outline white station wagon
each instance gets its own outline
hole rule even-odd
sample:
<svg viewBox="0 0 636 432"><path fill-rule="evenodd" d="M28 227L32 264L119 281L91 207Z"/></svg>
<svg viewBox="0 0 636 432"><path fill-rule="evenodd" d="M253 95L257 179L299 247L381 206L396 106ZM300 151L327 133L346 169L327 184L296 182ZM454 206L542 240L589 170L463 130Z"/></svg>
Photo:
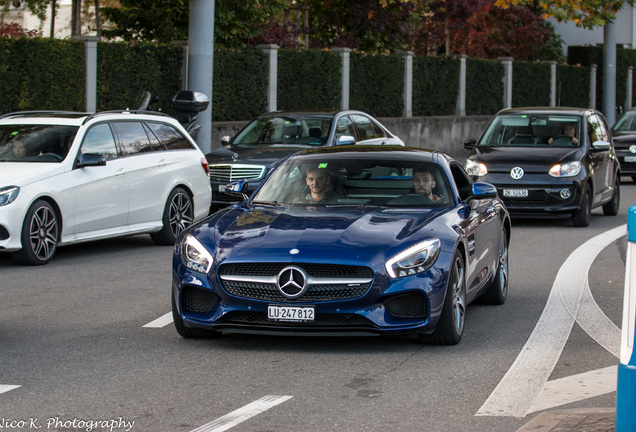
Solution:
<svg viewBox="0 0 636 432"><path fill-rule="evenodd" d="M208 165L204 155L178 121L164 114L137 113L132 111L109 111L92 114L67 112L19 112L0 116L0 252L10 252L17 263L32 265L46 264L54 256L57 246L134 234L149 233L157 244L173 244L176 237L183 229L208 215L211 198Z"/></svg>

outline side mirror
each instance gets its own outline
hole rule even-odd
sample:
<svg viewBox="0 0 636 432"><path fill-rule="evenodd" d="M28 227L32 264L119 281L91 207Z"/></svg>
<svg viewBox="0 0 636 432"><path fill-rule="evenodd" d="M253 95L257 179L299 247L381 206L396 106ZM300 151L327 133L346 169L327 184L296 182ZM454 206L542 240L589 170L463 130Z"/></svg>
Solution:
<svg viewBox="0 0 636 432"><path fill-rule="evenodd" d="M106 166L106 159L104 155L98 154L92 154L80 154L76 163L75 167L80 168L94 166Z"/></svg>
<svg viewBox="0 0 636 432"><path fill-rule="evenodd" d="M597 141L592 144L592 149L595 150L601 151L605 151L610 149L611 145L609 142L603 141Z"/></svg>
<svg viewBox="0 0 636 432"><path fill-rule="evenodd" d="M231 137L230 135L226 135L221 137L221 145L224 146L228 146L231 139Z"/></svg>
<svg viewBox="0 0 636 432"><path fill-rule="evenodd" d="M355 139L353 136L347 135L342 135L337 138L337 145L344 145L355 144Z"/></svg>
<svg viewBox="0 0 636 432"><path fill-rule="evenodd" d="M474 139L468 139L464 141L464 148L468 150L472 150L476 143L476 140Z"/></svg>
<svg viewBox="0 0 636 432"><path fill-rule="evenodd" d="M497 197L498 193L496 187L490 183L480 182L475 182L472 186L472 197L477 199L492 198Z"/></svg>
<svg viewBox="0 0 636 432"><path fill-rule="evenodd" d="M247 190L248 182L245 180L238 180L230 183L225 186L224 193L228 195L241 198L241 199L246 201L250 198L247 194Z"/></svg>

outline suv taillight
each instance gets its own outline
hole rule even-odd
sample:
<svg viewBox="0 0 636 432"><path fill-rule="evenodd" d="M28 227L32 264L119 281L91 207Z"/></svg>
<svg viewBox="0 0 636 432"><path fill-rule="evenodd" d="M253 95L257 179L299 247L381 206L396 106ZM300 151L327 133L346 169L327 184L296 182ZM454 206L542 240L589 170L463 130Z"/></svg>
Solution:
<svg viewBox="0 0 636 432"><path fill-rule="evenodd" d="M209 177L209 166L207 161L206 158L202 158L201 160L201 164L207 176L208 175Z"/></svg>

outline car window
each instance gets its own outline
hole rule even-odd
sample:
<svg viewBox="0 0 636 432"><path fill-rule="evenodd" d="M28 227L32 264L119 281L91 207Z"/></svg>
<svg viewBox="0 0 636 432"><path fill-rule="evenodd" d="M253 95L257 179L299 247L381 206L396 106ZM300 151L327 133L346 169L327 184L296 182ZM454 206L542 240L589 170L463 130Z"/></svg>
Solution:
<svg viewBox="0 0 636 432"><path fill-rule="evenodd" d="M472 182L467 174L464 169L460 165L453 163L451 166L451 171L454 180L457 186L460 197L463 201L467 200L472 194Z"/></svg>
<svg viewBox="0 0 636 432"><path fill-rule="evenodd" d="M86 134L80 151L84 154L95 154L104 156L106 160L115 159L118 155L118 154L114 138L110 127L106 122L92 127Z"/></svg>
<svg viewBox="0 0 636 432"><path fill-rule="evenodd" d="M358 141L362 141L381 137L376 136L376 133L371 121L368 117L360 115L351 115L352 118L356 125L358 131L359 137Z"/></svg>
<svg viewBox="0 0 636 432"><path fill-rule="evenodd" d="M67 155L78 129L76 126L51 125L2 125L0 129L0 160L23 162L61 162Z"/></svg>
<svg viewBox="0 0 636 432"><path fill-rule="evenodd" d="M636 112L628 112L621 118L619 120L613 128L613 130L618 131L636 131Z"/></svg>
<svg viewBox="0 0 636 432"><path fill-rule="evenodd" d="M147 125L153 133L158 139L168 150L189 149L194 148L191 144L176 128L171 125L162 123L148 122Z"/></svg>
<svg viewBox="0 0 636 432"><path fill-rule="evenodd" d="M478 144L480 146L536 147L576 147L580 146L581 117L572 115L548 114L517 114L511 115L507 114L498 116L490 123Z"/></svg>
<svg viewBox="0 0 636 432"><path fill-rule="evenodd" d="M431 162L415 162L407 160L386 161L374 159L350 161L330 156L319 159L293 159L280 165L253 198L255 203L273 203L304 206L321 205L368 205L394 208L413 207L437 207L449 205L452 201L452 193L447 179L438 165Z"/></svg>
<svg viewBox="0 0 636 432"><path fill-rule="evenodd" d="M588 119L588 135L590 143L592 144L597 141L609 141L609 134L607 130L606 126L602 119L596 114L591 114Z"/></svg>
<svg viewBox="0 0 636 432"><path fill-rule="evenodd" d="M344 135L349 136L356 137L355 129L352 121L349 116L343 116L338 119L336 126L336 131L335 136L336 142L339 137Z"/></svg>
<svg viewBox="0 0 636 432"><path fill-rule="evenodd" d="M301 116L296 117L276 116L266 116L254 120L247 125L232 141L232 145L285 144L297 144L322 145L326 140L330 129L331 121L330 117L310 116L305 117Z"/></svg>
<svg viewBox="0 0 636 432"><path fill-rule="evenodd" d="M153 149L147 134L144 128L140 122L128 121L124 122L113 122L112 124L125 155L130 155L146 152L151 152Z"/></svg>

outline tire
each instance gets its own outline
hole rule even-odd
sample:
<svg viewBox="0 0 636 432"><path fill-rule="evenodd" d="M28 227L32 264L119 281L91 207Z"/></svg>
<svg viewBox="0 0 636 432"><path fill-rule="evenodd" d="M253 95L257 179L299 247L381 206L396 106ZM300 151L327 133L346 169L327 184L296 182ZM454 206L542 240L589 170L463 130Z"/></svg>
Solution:
<svg viewBox="0 0 636 432"><path fill-rule="evenodd" d="M603 205L603 211L604 215L609 216L615 216L618 214L620 206L620 182L618 176L615 181L614 189L614 193L610 201Z"/></svg>
<svg viewBox="0 0 636 432"><path fill-rule="evenodd" d="M160 231L151 234L152 240L159 245L174 245L177 237L181 232L193 223L194 215L193 201L187 191L180 187L176 187L170 194L166 203L163 216L163 226Z"/></svg>
<svg viewBox="0 0 636 432"><path fill-rule="evenodd" d="M445 300L440 318L434 333L430 334L422 334L418 335L421 342L437 344L438 345L454 345L460 342L462 338L464 329L466 309L466 294L465 271L465 265L463 257L459 251L456 251L453 259L447 286Z"/></svg>
<svg viewBox="0 0 636 432"><path fill-rule="evenodd" d="M21 233L21 239L22 249L13 253L12 256L17 263L25 265L43 265L49 262L53 257L56 251L59 240L59 235L61 231L57 214L51 205L47 202L43 200L37 200L29 209L26 214Z"/></svg>
<svg viewBox="0 0 636 432"><path fill-rule="evenodd" d="M174 295L171 295L172 299L172 312L174 325L177 332L181 337L186 338L199 338L203 339L208 338L213 338L220 337L221 333L216 331L197 328L186 327L177 309L175 304Z"/></svg>
<svg viewBox="0 0 636 432"><path fill-rule="evenodd" d="M504 304L507 297L509 282L508 247L507 235L505 229L502 229L500 243L498 258L498 265L495 277L492 283L485 293L482 296L482 301L489 304L500 305Z"/></svg>
<svg viewBox="0 0 636 432"><path fill-rule="evenodd" d="M590 186L586 185L584 192L583 198L579 209L573 213L572 217L573 225L576 227L586 227L590 225L591 219L591 193Z"/></svg>

